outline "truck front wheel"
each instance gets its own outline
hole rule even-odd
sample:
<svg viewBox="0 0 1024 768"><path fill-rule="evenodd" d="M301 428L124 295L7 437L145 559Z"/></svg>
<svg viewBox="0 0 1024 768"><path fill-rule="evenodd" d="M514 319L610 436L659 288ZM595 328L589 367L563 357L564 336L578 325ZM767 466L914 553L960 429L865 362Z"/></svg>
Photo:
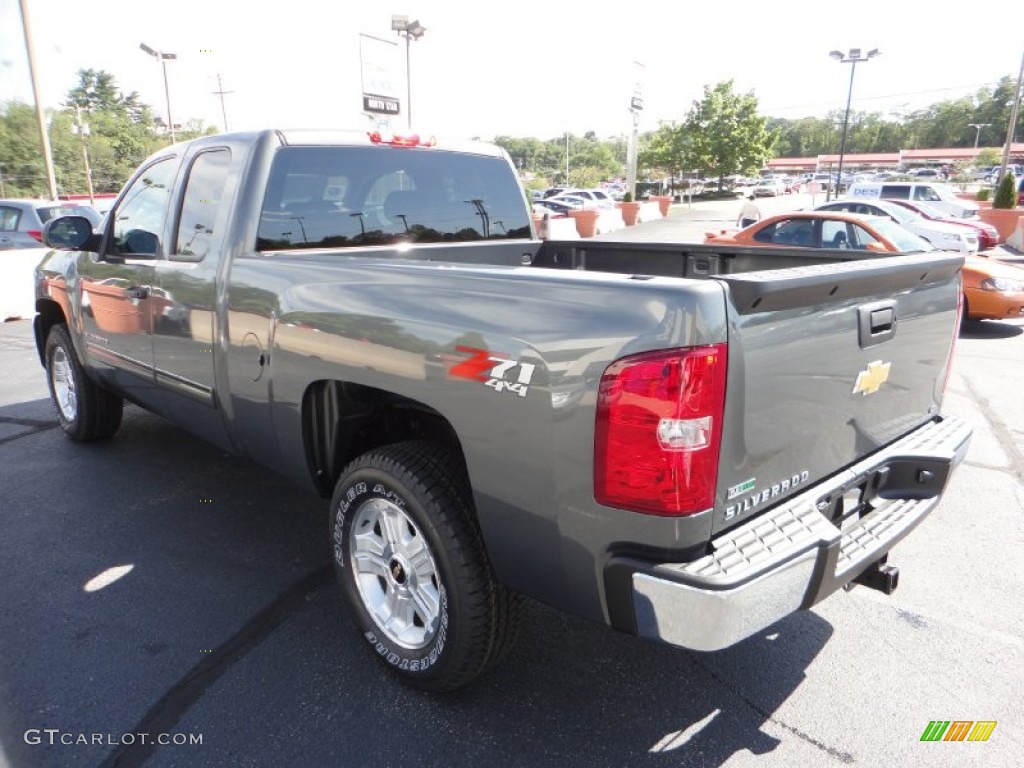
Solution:
<svg viewBox="0 0 1024 768"><path fill-rule="evenodd" d="M60 323L50 328L45 347L45 358L48 386L60 425L66 434L75 441L84 442L107 438L113 435L121 424L123 412L123 399L95 384L86 374L77 356L66 327Z"/></svg>
<svg viewBox="0 0 1024 768"><path fill-rule="evenodd" d="M473 515L468 483L460 459L436 444L407 441L371 451L352 462L340 476L332 501L330 524L336 577L355 624L375 655L408 683L428 690L452 690L470 682L501 656L518 612L518 598L495 581Z"/></svg>

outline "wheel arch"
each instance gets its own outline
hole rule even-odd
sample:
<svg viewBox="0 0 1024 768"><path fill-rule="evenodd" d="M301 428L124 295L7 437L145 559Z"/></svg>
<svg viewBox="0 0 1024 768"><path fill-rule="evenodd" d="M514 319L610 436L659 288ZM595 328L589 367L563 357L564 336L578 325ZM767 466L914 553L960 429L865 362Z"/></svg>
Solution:
<svg viewBox="0 0 1024 768"><path fill-rule="evenodd" d="M41 364L45 365L45 350L46 340L50 330L55 324L67 324L67 318L60 304L51 299L36 299L36 315L33 321L33 327L37 352Z"/></svg>
<svg viewBox="0 0 1024 768"><path fill-rule="evenodd" d="M329 498L345 466L352 460L370 450L391 444L411 440L427 440L444 446L456 453L465 469L467 465L461 443L451 423L438 411L419 401L372 387L339 380L322 380L310 383L302 398L302 437L308 466L314 487L322 496Z"/></svg>

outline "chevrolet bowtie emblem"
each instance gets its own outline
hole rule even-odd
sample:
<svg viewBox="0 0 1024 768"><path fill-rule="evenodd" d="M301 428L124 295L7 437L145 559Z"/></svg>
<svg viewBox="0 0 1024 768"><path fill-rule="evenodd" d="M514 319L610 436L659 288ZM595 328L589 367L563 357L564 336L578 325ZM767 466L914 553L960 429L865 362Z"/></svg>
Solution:
<svg viewBox="0 0 1024 768"><path fill-rule="evenodd" d="M860 393L864 395L872 394L878 391L881 385L888 380L891 363L884 363L880 360L869 363L866 369L859 372L853 389L852 394Z"/></svg>

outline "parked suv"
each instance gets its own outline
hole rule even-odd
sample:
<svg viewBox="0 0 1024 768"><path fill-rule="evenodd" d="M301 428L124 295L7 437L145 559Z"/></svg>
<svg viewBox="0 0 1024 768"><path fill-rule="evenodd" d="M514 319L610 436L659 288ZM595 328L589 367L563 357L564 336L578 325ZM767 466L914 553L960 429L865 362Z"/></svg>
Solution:
<svg viewBox="0 0 1024 768"><path fill-rule="evenodd" d="M43 247L42 238L43 225L51 219L71 215L85 216L95 226L99 224L101 216L94 208L58 201L15 199L11 200L0 200L0 250Z"/></svg>

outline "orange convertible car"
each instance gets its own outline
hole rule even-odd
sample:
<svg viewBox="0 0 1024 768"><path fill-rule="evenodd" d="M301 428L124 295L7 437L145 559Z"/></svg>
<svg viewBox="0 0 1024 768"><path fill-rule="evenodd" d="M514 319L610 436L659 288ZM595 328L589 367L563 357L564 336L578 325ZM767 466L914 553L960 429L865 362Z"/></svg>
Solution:
<svg viewBox="0 0 1024 768"><path fill-rule="evenodd" d="M707 243L749 246L857 249L885 253L908 253L934 250L931 245L887 218L830 211L799 211L768 217L744 229L733 232L708 232L705 239ZM964 303L964 317L971 320L1024 318L1024 268L982 257L970 255L965 257L963 273Z"/></svg>

